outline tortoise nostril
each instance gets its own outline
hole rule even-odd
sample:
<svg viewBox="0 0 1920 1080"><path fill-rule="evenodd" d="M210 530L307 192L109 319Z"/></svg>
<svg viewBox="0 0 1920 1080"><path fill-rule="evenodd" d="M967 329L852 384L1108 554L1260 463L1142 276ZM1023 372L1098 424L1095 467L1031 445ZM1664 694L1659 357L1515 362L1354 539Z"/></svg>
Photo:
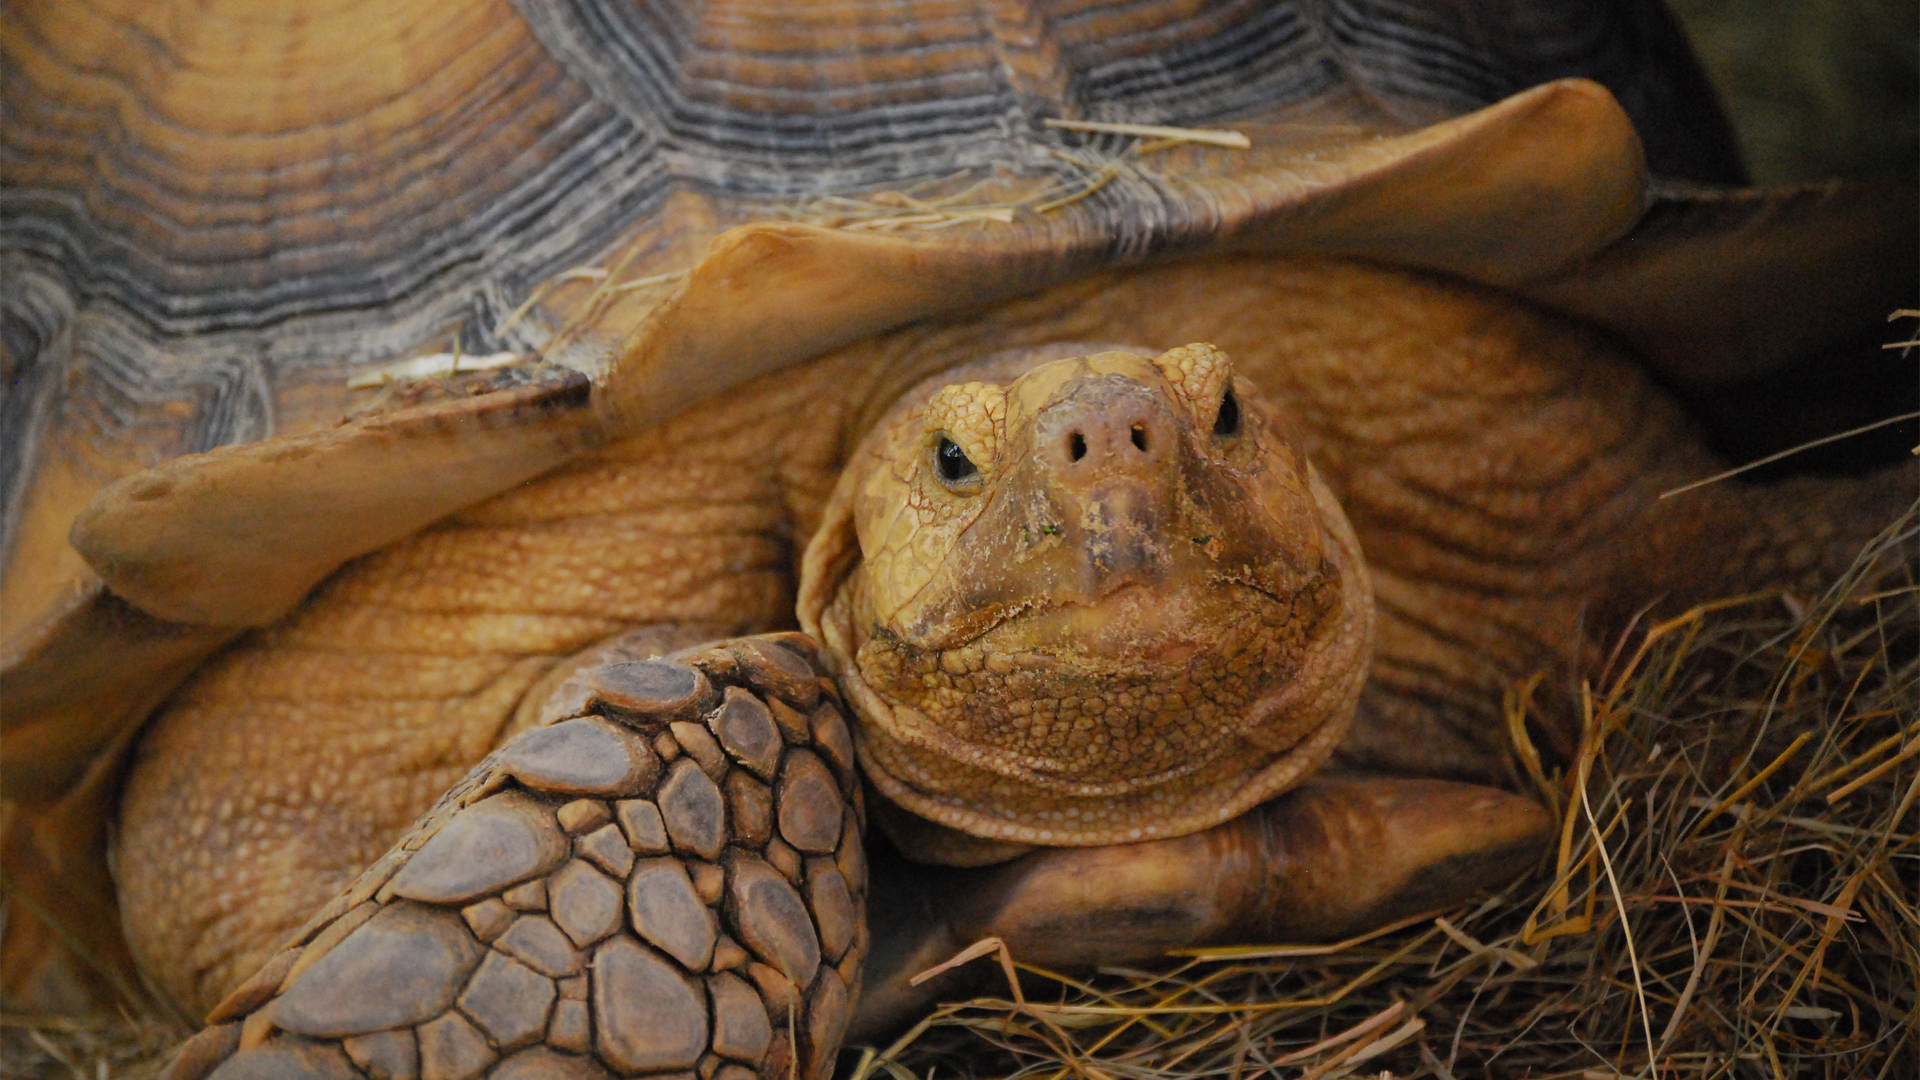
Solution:
<svg viewBox="0 0 1920 1080"><path fill-rule="evenodd" d="M1149 449L1146 426L1141 423L1135 423L1131 428L1131 441L1138 450L1144 452Z"/></svg>
<svg viewBox="0 0 1920 1080"><path fill-rule="evenodd" d="M1087 452L1086 441L1083 434L1078 431L1071 433L1068 442L1069 459L1076 462L1082 459Z"/></svg>

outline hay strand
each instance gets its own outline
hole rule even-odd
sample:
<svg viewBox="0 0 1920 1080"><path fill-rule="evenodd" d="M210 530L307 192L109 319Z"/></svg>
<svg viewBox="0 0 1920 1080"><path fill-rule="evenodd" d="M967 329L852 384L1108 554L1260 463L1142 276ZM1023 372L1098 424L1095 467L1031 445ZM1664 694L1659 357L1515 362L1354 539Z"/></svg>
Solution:
<svg viewBox="0 0 1920 1080"><path fill-rule="evenodd" d="M1239 131L1218 129L1200 129L1148 124L1113 122L1081 121L1048 118L1044 120L1044 126L1051 129L1090 133L1130 136L1174 143L1195 143L1233 149L1250 149L1252 144L1248 136Z"/></svg>

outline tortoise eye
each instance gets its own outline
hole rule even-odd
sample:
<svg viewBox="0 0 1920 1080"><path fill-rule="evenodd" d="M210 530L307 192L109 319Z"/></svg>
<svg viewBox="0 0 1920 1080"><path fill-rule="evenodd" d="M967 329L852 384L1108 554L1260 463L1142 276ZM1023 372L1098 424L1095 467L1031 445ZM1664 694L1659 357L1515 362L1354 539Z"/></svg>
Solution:
<svg viewBox="0 0 1920 1080"><path fill-rule="evenodd" d="M1230 384L1222 397L1213 427L1213 433L1217 436L1225 437L1237 434L1241 425L1241 411Z"/></svg>
<svg viewBox="0 0 1920 1080"><path fill-rule="evenodd" d="M943 483L950 487L965 485L979 476L977 467L954 441L943 434L935 445L934 456L936 471Z"/></svg>

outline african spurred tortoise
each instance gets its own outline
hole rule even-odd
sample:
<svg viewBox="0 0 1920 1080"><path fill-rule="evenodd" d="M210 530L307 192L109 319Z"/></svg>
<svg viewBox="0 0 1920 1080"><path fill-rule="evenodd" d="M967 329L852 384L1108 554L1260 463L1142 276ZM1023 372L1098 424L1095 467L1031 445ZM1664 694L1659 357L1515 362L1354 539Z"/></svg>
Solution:
<svg viewBox="0 0 1920 1080"><path fill-rule="evenodd" d="M925 1000L904 978L989 933L1042 963L1137 957L1194 941L1341 934L1509 876L1541 842L1544 815L1500 788L1502 689L1533 673L1574 671L1645 609L1829 572L1913 493L1907 472L1660 493L1722 466L1676 398L1836 353L1874 326L1911 280L1912 192L1860 186L1748 193L1711 96L1655 5L1271 5L818 5L457 4L318 15L249 2L177 19L58 5L24 12L8 30L6 743L9 991L71 1001L92 988L30 912L214 1023L176 1063L180 1074L501 1076L826 1071L847 1023L872 1032ZM872 813L889 870L868 886L861 823Z"/></svg>

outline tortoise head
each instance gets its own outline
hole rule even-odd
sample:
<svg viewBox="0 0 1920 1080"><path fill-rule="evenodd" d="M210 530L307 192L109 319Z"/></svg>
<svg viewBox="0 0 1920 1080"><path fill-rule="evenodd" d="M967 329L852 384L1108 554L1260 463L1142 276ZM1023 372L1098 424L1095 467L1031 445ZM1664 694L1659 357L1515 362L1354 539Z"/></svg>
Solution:
<svg viewBox="0 0 1920 1080"><path fill-rule="evenodd" d="M1194 831L1233 816L1282 789L1323 761L1346 726L1368 664L1372 599L1354 535L1279 414L1214 346L1193 344L1150 358L1119 350L1040 361L1016 354L962 372L982 377L909 392L855 451L805 559L800 610L803 626L820 638L859 720L862 763L879 792L902 809L974 837L1025 844L1103 844Z"/></svg>

